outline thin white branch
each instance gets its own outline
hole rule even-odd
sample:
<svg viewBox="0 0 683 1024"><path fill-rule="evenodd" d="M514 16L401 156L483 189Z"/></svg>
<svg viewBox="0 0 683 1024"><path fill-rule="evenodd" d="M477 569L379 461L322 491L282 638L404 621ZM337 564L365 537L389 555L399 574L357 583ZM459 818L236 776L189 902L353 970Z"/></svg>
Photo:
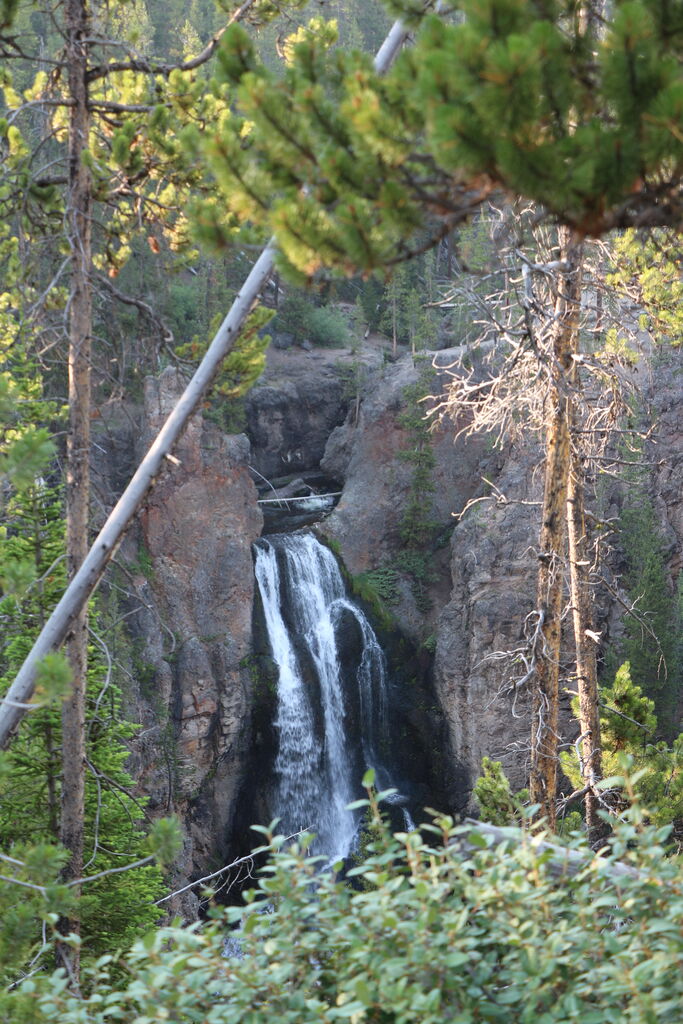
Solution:
<svg viewBox="0 0 683 1024"><path fill-rule="evenodd" d="M190 883L155 901L155 905L159 905L198 886L202 885L215 879L235 868L244 864L253 863L253 853L237 859L214 872ZM286 837L284 842L288 842L300 836L305 830L301 830Z"/></svg>
<svg viewBox="0 0 683 1024"><path fill-rule="evenodd" d="M67 883L67 887L72 887L81 886L101 879L109 876L133 870L137 868L151 864L155 860L154 856L150 855L146 857L122 866L107 869L90 876L73 880Z"/></svg>

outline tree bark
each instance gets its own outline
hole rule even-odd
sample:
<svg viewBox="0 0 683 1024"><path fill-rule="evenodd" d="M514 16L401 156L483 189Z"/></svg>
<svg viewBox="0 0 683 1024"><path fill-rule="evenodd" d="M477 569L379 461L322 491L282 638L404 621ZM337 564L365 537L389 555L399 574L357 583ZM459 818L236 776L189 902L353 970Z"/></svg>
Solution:
<svg viewBox="0 0 683 1024"><path fill-rule="evenodd" d="M559 740L558 729L560 652L565 550L565 523L570 461L571 383L581 289L581 246L573 240L570 230L562 227L559 233L560 257L566 269L558 274L552 343L552 378L548 401L549 411L546 429L546 459L542 522L539 541L537 591L538 631L534 649L535 671L532 683L532 709L530 795L531 803L539 805L536 820L543 818L548 828L555 830Z"/></svg>
<svg viewBox="0 0 683 1024"><path fill-rule="evenodd" d="M598 817L597 783L601 777L600 730L595 642L589 635L593 630L592 602L589 579L585 519L585 479L580 459L572 443L571 432L578 424L577 396L581 386L576 357L579 351L579 326L584 246L567 227L559 230L560 256L566 267L559 275L555 310L556 328L554 343L555 373L552 396L553 412L548 432L549 447L540 549L539 588L539 608L543 611L543 595L547 600L546 610L550 620L540 663L533 711L531 800L541 804L541 813L553 830L556 822L555 801L557 782L559 671L563 574L561 570L563 538L559 518L565 510L559 508L563 493L566 504L570 595L575 651L581 745L580 768L586 792L585 807L587 832L590 844L600 846L605 824ZM581 35L595 37L597 25L597 4L590 2L581 5L577 13ZM547 727L543 721L544 712L547 716Z"/></svg>
<svg viewBox="0 0 683 1024"><path fill-rule="evenodd" d="M66 548L68 577L73 581L89 550L88 535L90 486L89 452L90 448L92 303L90 275L92 185L89 171L82 154L88 149L90 126L87 78L88 60L89 12L86 0L67 0L65 8L66 56L68 71L69 115L67 225L70 249L69 345L68 368L69 429L67 438L66 489ZM85 711L87 668L87 601L74 617L66 648L72 674L72 689L62 708L62 775L61 842L70 853L65 875L70 881L82 876L84 835L85 743ZM77 984L79 975L79 949L60 944L57 959L68 967L73 983ZM75 917L65 923L71 932L80 933L79 921Z"/></svg>
<svg viewBox="0 0 683 1024"><path fill-rule="evenodd" d="M568 490L567 515L569 548L570 592L575 648L581 746L580 766L583 783L586 788L585 817L589 844L596 849L602 845L607 832L606 826L598 814L599 806L597 784L602 777L601 743L598 694L596 642L590 635L594 630L592 601L590 587L584 500L584 475L579 456L575 452L572 456Z"/></svg>

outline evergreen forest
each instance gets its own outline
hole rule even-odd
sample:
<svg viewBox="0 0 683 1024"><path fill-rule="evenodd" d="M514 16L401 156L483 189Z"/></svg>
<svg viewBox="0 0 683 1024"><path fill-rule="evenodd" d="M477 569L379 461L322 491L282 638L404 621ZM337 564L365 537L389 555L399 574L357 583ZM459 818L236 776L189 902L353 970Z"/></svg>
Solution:
<svg viewBox="0 0 683 1024"><path fill-rule="evenodd" d="M481 1022L679 1022L683 1017L683 520L680 413L683 396L683 0L227 0L0 0L0 1024L190 1024ZM266 562L269 506L331 499L311 530L343 577L341 658L363 639L358 680L371 658L389 666L377 713L364 694L337 717L362 732L350 805L358 826L342 856L321 855L312 831L262 817L285 760L270 749L288 729L308 755L279 695L266 585L251 582L251 544ZM271 588L295 601L295 586L274 576ZM392 723L396 750L387 751L381 716ZM182 525L182 494L200 495ZM314 712L314 728L331 730L326 711ZM327 765L332 731L314 756Z"/></svg>

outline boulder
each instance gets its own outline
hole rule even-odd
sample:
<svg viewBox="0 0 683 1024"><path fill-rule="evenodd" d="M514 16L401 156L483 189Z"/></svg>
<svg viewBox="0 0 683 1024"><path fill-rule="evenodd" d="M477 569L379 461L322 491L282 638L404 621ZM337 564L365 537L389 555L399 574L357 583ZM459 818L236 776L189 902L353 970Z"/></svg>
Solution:
<svg viewBox="0 0 683 1024"><path fill-rule="evenodd" d="M256 386L250 393L246 401L247 429L251 442L251 463L257 472L268 479L318 468L329 434L344 419L348 402L344 396L342 383L338 375L331 372L316 372L309 367L309 373L299 374L293 379Z"/></svg>

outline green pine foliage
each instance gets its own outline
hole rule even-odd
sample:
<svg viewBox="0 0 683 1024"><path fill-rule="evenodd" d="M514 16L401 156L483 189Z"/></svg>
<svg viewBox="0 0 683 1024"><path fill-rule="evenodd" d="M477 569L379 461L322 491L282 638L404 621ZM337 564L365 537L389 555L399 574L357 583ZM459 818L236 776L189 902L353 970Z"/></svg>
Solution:
<svg viewBox="0 0 683 1024"><path fill-rule="evenodd" d="M619 799L611 804L613 810L620 811L633 799L642 800L647 809L648 818L653 824L672 826L672 835L679 849L683 838L683 733L670 742L655 741L657 726L654 703L632 679L630 665L626 661L617 671L612 686L600 688L600 716L603 777L612 780L611 784ZM581 789L583 782L575 749L561 753L562 768L576 789ZM627 789L619 782L624 755L629 758L632 770L632 791Z"/></svg>
<svg viewBox="0 0 683 1024"><path fill-rule="evenodd" d="M637 616L630 615L625 618L620 654L629 661L634 682L653 698L661 735L670 740L679 733L680 724L677 720L679 695L683 679L683 665L680 641L683 619L679 595L673 591L667 569L663 541L652 503L641 486L632 484L621 517L621 536L626 564L624 582L631 600L636 606Z"/></svg>
<svg viewBox="0 0 683 1024"><path fill-rule="evenodd" d="M630 663L626 662L617 669L612 687L602 687L600 691L601 713L601 734L606 750L611 754L617 755L622 751L632 752L638 749L643 749L655 733L657 721L654 711L654 702L645 696L641 688L632 678ZM614 774L615 763L605 769L607 774Z"/></svg>
<svg viewBox="0 0 683 1024"><path fill-rule="evenodd" d="M226 314L227 291L239 287L238 279L226 290L221 259L191 275L199 255L190 237L188 213L192 197L204 196L204 233L231 250L231 263L239 270L250 257L233 251L234 230L214 208L218 198L199 152L199 140L231 116L232 88L209 79L210 60L195 67L173 67L198 54L236 11L230 3L218 8L209 0L193 0L189 8L175 0L166 4L156 0L117 1L92 10L96 30L88 42L90 64L88 86L93 125L83 159L91 173L93 198L94 386L109 395L140 383L141 374L159 369L163 348L171 349L173 331L179 344L189 344L194 334L204 335L216 310ZM0 158L3 168L0 196L0 273L13 261L22 289L22 305L29 310L37 350L50 353L63 335L68 288L68 243L64 235L66 166L66 75L56 71L62 50L62 3L55 8L38 0L19 7L14 26L20 48L0 38L3 66L0 76ZM301 8L303 0L255 0L241 10L252 34L284 12ZM206 301L197 293L203 277L206 283Z"/></svg>
<svg viewBox="0 0 683 1024"><path fill-rule="evenodd" d="M343 79L352 69L357 72L359 87L370 72L370 58L355 52L330 51L336 39L335 27L317 21L293 50L293 62L284 69L282 82L260 65L248 34L238 25L226 33L219 57L223 77L238 86L242 116L231 119L220 135L206 141L207 155L222 195L229 198L229 208L238 218L269 227L269 207L272 202L279 239L291 274L297 279L310 279L321 266L339 265L348 270L376 265L378 247L388 258L390 245L384 243L385 226L381 226L368 195L383 193L386 218L416 230L421 220L416 210L405 208L380 161L364 141L364 133L345 123ZM262 140L267 140L267 155L262 151Z"/></svg>
<svg viewBox="0 0 683 1024"><path fill-rule="evenodd" d="M133 795L134 782L124 767L129 755L127 744L136 728L121 719L121 694L114 681L101 644L94 640L89 650L85 835L86 853L84 871L87 876L130 863L148 854L143 826L144 802ZM28 653L37 633L65 586L63 511L59 493L40 482L9 501L0 548L0 565L26 565L33 570L24 593L7 593L0 601L0 621L6 641L0 654L0 688L5 689ZM36 695L40 704L28 715L3 758L4 771L0 780L0 846L13 856L15 848L23 851L47 843L58 844L60 808L61 714L58 698L39 684ZM159 868L147 864L129 873L111 875L86 887L79 907L87 956L95 956L120 945L126 945L161 917L153 902L166 892ZM94 638L101 627L95 606L90 613ZM54 672L47 678L54 692Z"/></svg>
<svg viewBox="0 0 683 1024"><path fill-rule="evenodd" d="M613 686L601 690L601 729L603 741L603 773L607 776L619 775L619 752L624 752L631 756L634 772L634 783L636 790L648 808L650 820L657 825L674 825L674 836L679 846L683 838L683 733L669 742L661 741L655 742L657 719L654 713L654 704L631 679L629 666L626 662L617 672Z"/></svg>
<svg viewBox="0 0 683 1024"><path fill-rule="evenodd" d="M432 374L424 373L416 383L404 389L402 410L397 420L406 433L406 445L399 453L399 458L411 467L411 476L398 527L401 546L395 561L396 567L408 576L418 609L425 611L431 606L427 588L435 577L432 561L432 548L438 525L432 515L430 496L434 491L433 473L435 462L428 425L425 416L423 400L429 389Z"/></svg>
<svg viewBox="0 0 683 1024"><path fill-rule="evenodd" d="M363 281L359 298L363 313L363 317L370 330L378 330L382 321L385 298L385 288L376 276L372 276Z"/></svg>
<svg viewBox="0 0 683 1024"><path fill-rule="evenodd" d="M656 0L618 0L603 31L585 33L572 3L561 0L540 7L531 0L466 0L461 21L428 12L411 0L391 4L419 26L414 45L404 51L384 78L375 73L369 57L334 49L335 29L316 20L291 48L291 59L282 72L264 67L244 28L235 24L223 38L220 59L222 78L237 87L238 111L203 146L230 216L276 232L284 263L294 276L309 278L327 266L349 274L396 263L409 239L433 220L433 240L473 212L496 187L530 198L583 233L600 235L611 227L631 222L680 225L683 215L679 188L683 141L678 130L683 110L681 63L683 28L680 5Z"/></svg>
<svg viewBox="0 0 683 1024"><path fill-rule="evenodd" d="M612 814L622 814L631 801L641 801L647 809L647 818L652 824L671 827L671 837L679 852L683 838L683 733L670 743L663 741L655 742L657 723L653 702L632 679L630 665L626 661L617 671L612 685L600 687L600 718L603 778L610 780L611 798L609 804ZM524 822L528 797L527 789L513 793L501 763L484 756L482 763L482 772L473 789L480 819L501 826ZM571 747L560 754L562 769L576 791L582 789L584 784L575 747ZM581 825L580 815L572 811L564 821L559 834L565 835ZM628 758L630 769L629 788L622 780L624 757ZM574 698L571 706L578 716L578 698Z"/></svg>
<svg viewBox="0 0 683 1024"><path fill-rule="evenodd" d="M630 230L614 238L612 256L614 271L607 279L609 284L626 294L644 308L652 328L658 340L677 345L683 344L683 257L680 246L675 239L669 237L663 232L654 232L647 237Z"/></svg>
<svg viewBox="0 0 683 1024"><path fill-rule="evenodd" d="M235 401L242 398L251 388L262 374L265 364L265 353L271 337L263 331L273 316L273 311L259 306L250 313L231 351L223 361L213 384L213 391L218 401ZM195 336L189 344L177 346L177 354L184 360L200 361L208 347L208 341ZM223 317L218 316L214 325L217 330Z"/></svg>
<svg viewBox="0 0 683 1024"><path fill-rule="evenodd" d="M500 762L484 757L482 761L482 773L474 785L473 796L479 808L478 817L482 820L498 826L503 826L522 822L524 814L523 809L529 798L528 790L523 789L513 794L507 777Z"/></svg>
<svg viewBox="0 0 683 1024"><path fill-rule="evenodd" d="M61 884L58 877L67 857L58 845L60 788L60 700L68 690L71 676L62 654L53 654L44 659L37 674L34 705L8 751L0 756L0 1013L3 1020L14 1019L5 1010L6 986L14 984L26 970L43 969L59 915L75 911L73 891ZM65 582L63 508L57 491L39 474L50 474L48 459L55 450L41 421L56 419L57 407L43 398L41 376L26 354L19 320L14 316L18 294L7 292L5 310L2 360L3 482L3 515L0 530L0 627L3 639L0 655L0 693L24 659ZM127 791L133 785L123 766L128 754L125 742L131 731L118 720L118 691L110 684L101 654L95 656L91 680L88 754L91 772L87 794L87 839L91 856L86 871L91 875L134 859L140 854L144 837L139 827L140 810ZM118 874L94 883L79 909L84 921L84 936L92 953L132 939L160 916L150 902L163 892L159 869L146 867L128 880Z"/></svg>
<svg viewBox="0 0 683 1024"><path fill-rule="evenodd" d="M398 417L398 423L406 432L406 445L400 452L401 459L412 467L412 474L409 493L400 526L400 538L409 547L421 548L432 539L435 525L429 514L428 496L434 492L433 472L435 465L435 457L432 449L429 427L426 417L424 402L431 380L431 374L422 374L421 380L404 389L402 410Z"/></svg>
<svg viewBox="0 0 683 1024"><path fill-rule="evenodd" d="M11 237L8 225L0 225L0 263L4 262L4 291L0 292L0 478L16 492L32 486L37 475L41 473L55 451L46 424L57 419L59 411L57 403L45 400L40 372L36 361L28 353L28 333L19 313L21 297L16 288L18 278L21 272L17 251L16 238Z"/></svg>
<svg viewBox="0 0 683 1024"><path fill-rule="evenodd" d="M19 4L19 0L2 0L2 4L0 6L0 29L4 30L10 27L16 14Z"/></svg>
<svg viewBox="0 0 683 1024"><path fill-rule="evenodd" d="M431 253L426 256L406 264L399 264L390 275L385 287L383 297L385 310L379 325L391 339L395 351L397 344L409 345L412 353L437 348L438 324L434 311L426 306L425 301L435 298L430 292L429 275L423 273L432 269L433 257Z"/></svg>

